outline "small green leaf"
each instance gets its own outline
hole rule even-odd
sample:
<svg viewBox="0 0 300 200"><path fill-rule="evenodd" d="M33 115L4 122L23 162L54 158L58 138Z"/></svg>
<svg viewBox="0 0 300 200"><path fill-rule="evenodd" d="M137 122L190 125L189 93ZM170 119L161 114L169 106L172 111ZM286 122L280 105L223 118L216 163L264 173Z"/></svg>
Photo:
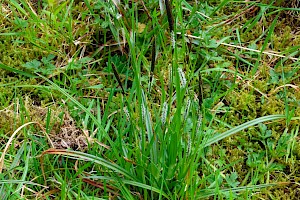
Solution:
<svg viewBox="0 0 300 200"><path fill-rule="evenodd" d="M103 84L99 84L97 85L86 87L89 89L100 89L104 87Z"/></svg>
<svg viewBox="0 0 300 200"><path fill-rule="evenodd" d="M237 172L234 172L229 175L229 173L228 175L227 173L225 178L228 184L232 187L237 187L240 183L241 182L237 181L238 176Z"/></svg>
<svg viewBox="0 0 300 200"><path fill-rule="evenodd" d="M270 71L270 79L271 77L270 83L278 83L279 79L279 74L277 73L272 69L270 69L269 73Z"/></svg>
<svg viewBox="0 0 300 200"><path fill-rule="evenodd" d="M93 60L94 59L89 57L85 57L79 60L70 62L67 66L67 69L70 70L76 70L80 69L86 64Z"/></svg>
<svg viewBox="0 0 300 200"><path fill-rule="evenodd" d="M46 57L44 57L40 60L45 64L47 64L55 58L55 55L50 54Z"/></svg>
<svg viewBox="0 0 300 200"><path fill-rule="evenodd" d="M29 62L27 62L22 66L28 69L31 69L36 70L40 67L42 63L35 59Z"/></svg>
<svg viewBox="0 0 300 200"><path fill-rule="evenodd" d="M26 28L28 26L28 22L27 21L17 17L14 21L14 22L16 25L21 27L22 28Z"/></svg>

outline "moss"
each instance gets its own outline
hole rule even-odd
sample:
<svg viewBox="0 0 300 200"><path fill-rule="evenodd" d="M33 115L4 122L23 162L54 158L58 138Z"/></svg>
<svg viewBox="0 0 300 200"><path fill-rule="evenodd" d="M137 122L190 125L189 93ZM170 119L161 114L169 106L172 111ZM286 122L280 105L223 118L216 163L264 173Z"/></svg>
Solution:
<svg viewBox="0 0 300 200"><path fill-rule="evenodd" d="M0 110L0 124L1 130L5 130L7 136L11 134L19 127L23 124L29 122L35 122L39 123L42 127L46 127L45 122L46 124L46 117L49 109L51 110L50 121L52 126L56 126L55 123L59 123L59 115L64 111L60 107L54 104L48 107L35 105L35 102L27 96L28 97L14 99L14 103L12 103Z"/></svg>

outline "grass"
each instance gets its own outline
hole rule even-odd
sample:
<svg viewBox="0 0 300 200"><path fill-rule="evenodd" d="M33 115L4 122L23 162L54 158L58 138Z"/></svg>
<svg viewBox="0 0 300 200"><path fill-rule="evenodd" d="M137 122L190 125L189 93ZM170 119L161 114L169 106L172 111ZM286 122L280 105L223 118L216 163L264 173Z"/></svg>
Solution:
<svg viewBox="0 0 300 200"><path fill-rule="evenodd" d="M0 199L232 199L280 199L284 196L294 200L298 195L300 146L298 145L299 95L298 83L299 73L298 47L300 41L297 34L297 0L289 4L284 1L240 2L227 0L223 1L131 1L71 0L62 2L50 1L1 0L0 63L0 133L1 137L0 178Z"/></svg>

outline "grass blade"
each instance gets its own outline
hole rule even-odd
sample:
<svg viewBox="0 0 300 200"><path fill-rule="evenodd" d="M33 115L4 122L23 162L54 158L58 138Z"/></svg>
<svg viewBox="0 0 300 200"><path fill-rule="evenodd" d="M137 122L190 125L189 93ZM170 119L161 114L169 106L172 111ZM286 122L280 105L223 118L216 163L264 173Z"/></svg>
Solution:
<svg viewBox="0 0 300 200"><path fill-rule="evenodd" d="M62 155L78 159L80 160L94 162L108 168L129 178L133 180L137 180L136 179L131 173L127 171L123 168L102 158L89 154L77 151L68 150L62 149L50 149L48 150L47 150L42 153L42 157L47 154L51 154Z"/></svg>
<svg viewBox="0 0 300 200"><path fill-rule="evenodd" d="M221 134L216 135L210 139L205 143L205 147L206 147L218 142L219 141L240 131L263 122L275 120L281 119L285 119L287 117L284 115L268 115L270 116L266 116L255 119L240 125Z"/></svg>

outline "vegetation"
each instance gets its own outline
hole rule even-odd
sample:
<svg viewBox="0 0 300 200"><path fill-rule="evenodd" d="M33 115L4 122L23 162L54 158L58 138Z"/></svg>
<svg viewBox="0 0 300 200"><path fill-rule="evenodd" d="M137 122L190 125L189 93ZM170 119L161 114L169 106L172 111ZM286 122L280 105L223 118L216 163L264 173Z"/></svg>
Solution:
<svg viewBox="0 0 300 200"><path fill-rule="evenodd" d="M296 199L299 195L300 165L299 125L300 114L299 71L299 1L248 1L212 0L208 1L166 0L131 1L75 0L62 1L54 0L1 0L0 29L0 134L1 138L0 175L0 199Z"/></svg>

